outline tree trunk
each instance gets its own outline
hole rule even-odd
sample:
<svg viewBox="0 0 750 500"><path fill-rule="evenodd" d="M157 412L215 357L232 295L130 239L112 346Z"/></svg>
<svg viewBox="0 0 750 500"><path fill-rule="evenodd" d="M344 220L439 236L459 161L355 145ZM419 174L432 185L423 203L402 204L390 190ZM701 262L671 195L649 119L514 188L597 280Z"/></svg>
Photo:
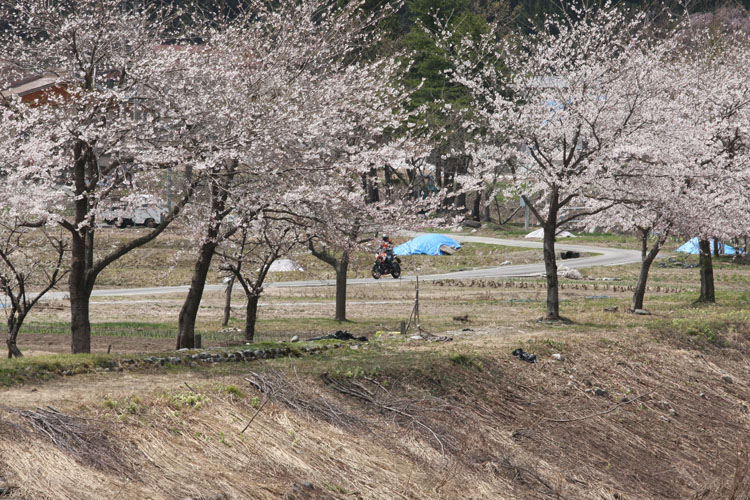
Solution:
<svg viewBox="0 0 750 500"><path fill-rule="evenodd" d="M231 298L233 286L236 276L232 275L227 283L227 287L225 293L225 300L224 315L222 325L223 327L227 327L230 319L231 311Z"/></svg>
<svg viewBox="0 0 750 500"><path fill-rule="evenodd" d="M474 197L472 207L472 219L477 222L481 221L481 213L480 215L481 203L482 191L477 191Z"/></svg>
<svg viewBox="0 0 750 500"><path fill-rule="evenodd" d="M559 193L557 188L553 188L549 195L549 203L547 219L543 223L544 233L543 248L547 285L547 310L545 319L552 321L560 321L559 308L558 269L556 261L555 242L559 208Z"/></svg>
<svg viewBox="0 0 750 500"><path fill-rule="evenodd" d="M84 225L89 209L87 182L93 182L88 178L87 165L90 169L90 161L91 149L82 141L77 141L74 147L73 178L73 186L76 199L74 205L74 216L75 226L72 231L71 256L71 265L69 279L69 293L71 308L71 345L73 354L84 353L90 353L90 344L91 328L89 314L89 301L91 289L88 285L88 272L92 265L93 253L88 244L93 243L93 228Z"/></svg>
<svg viewBox="0 0 750 500"><path fill-rule="evenodd" d="M700 266L701 288L700 296L697 302L706 302L715 303L715 293L713 271L711 252L711 244L709 240L705 239L701 239L699 242L700 256Z"/></svg>
<svg viewBox="0 0 750 500"><path fill-rule="evenodd" d="M470 157L466 156L460 159L457 159L455 170L455 175L453 181L453 187L454 191L460 191L455 200L455 207L465 213L467 210L467 196L465 192L463 192L463 185L458 181L457 177L460 175L467 174L470 162ZM477 217L473 220L478 220L478 215Z"/></svg>
<svg viewBox="0 0 750 500"><path fill-rule="evenodd" d="M259 299L259 295L254 294L247 296L246 318L244 332L245 342L254 342L255 327L257 319L257 312Z"/></svg>
<svg viewBox="0 0 750 500"><path fill-rule="evenodd" d="M14 318L13 325L9 325L7 342L8 352L8 358L17 357L23 357L23 355L18 348L16 343L18 334L20 330L20 324L16 323ZM9 318L9 324L11 321Z"/></svg>
<svg viewBox="0 0 750 500"><path fill-rule="evenodd" d="M713 255L717 256L721 254L720 247L720 243L718 239L719 238L714 238L713 241Z"/></svg>
<svg viewBox="0 0 750 500"><path fill-rule="evenodd" d="M347 251L343 251L341 257L337 258L324 247L319 250L316 248L313 241L308 241L308 247L314 256L334 268L336 275L336 301L335 320L340 321L346 321L346 288L347 284L346 280L349 262L349 256ZM359 229L357 229L353 235L350 235L351 239L355 237Z"/></svg>
<svg viewBox="0 0 750 500"><path fill-rule="evenodd" d="M346 321L346 304L347 282L347 274L349 262L349 257L347 252L344 252L335 267L336 275L336 299L335 320L340 321Z"/></svg>
<svg viewBox="0 0 750 500"><path fill-rule="evenodd" d="M84 353L90 353L90 346L91 328L89 314L89 305L91 289L88 285L87 280L88 271L87 258L86 237L77 234L72 238L71 253L72 258L69 279L69 297L71 308L71 346L73 354Z"/></svg>
<svg viewBox="0 0 750 500"><path fill-rule="evenodd" d="M484 197L484 203L482 208L483 212L484 220L488 222L492 222L492 216L491 212L492 210L491 203L493 196L494 191L492 186L488 185L482 192L482 196ZM498 213L498 219L500 216Z"/></svg>
<svg viewBox="0 0 750 500"><path fill-rule="evenodd" d="M237 162L233 160L227 163L224 170L217 172L222 174L218 179L214 178L209 181L211 199L210 220L203 242L199 250L198 258L195 264L190 289L179 315L178 324L177 349L184 348L194 348L194 332L196 319L210 266L217 247L223 219L226 215L225 211L229 188L233 182L233 178L236 172Z"/></svg>
<svg viewBox="0 0 750 500"><path fill-rule="evenodd" d="M380 199L377 180L377 173L376 169L372 166L366 174L362 174L363 182L366 193L366 202L369 204L378 202Z"/></svg>
<svg viewBox="0 0 750 500"><path fill-rule="evenodd" d="M90 322L89 313L90 292L84 286L80 288L71 285L70 290L71 318L71 322L72 342L71 346L73 354L84 353L90 353L91 326Z"/></svg>
<svg viewBox="0 0 750 500"><path fill-rule="evenodd" d="M392 178L391 167L386 164L384 168L384 184L386 192L386 196L387 200L392 201L392 185L393 183Z"/></svg>
<svg viewBox="0 0 750 500"><path fill-rule="evenodd" d="M444 170L443 168L444 176L443 185L451 195L445 197L443 205L445 208L454 206L456 200L455 192L454 177L455 179L455 161L453 158L449 158L445 161Z"/></svg>
<svg viewBox="0 0 750 500"><path fill-rule="evenodd" d="M28 311L28 310L25 298L22 295L17 302L21 304L18 308L14 305L11 309L7 322L8 330L7 344L8 350L8 358L17 357L23 357L23 355L17 346L17 338Z"/></svg>
<svg viewBox="0 0 750 500"><path fill-rule="evenodd" d="M497 196L495 196L494 199L494 204L497 212L498 220L498 225L502 225L502 213L503 211L498 200Z"/></svg>
<svg viewBox="0 0 750 500"><path fill-rule="evenodd" d="M417 186L415 169L407 169L406 172L410 190L410 199L417 199L419 192L419 186Z"/></svg>
<svg viewBox="0 0 750 500"><path fill-rule="evenodd" d="M443 171L443 187L447 188L449 192L453 192L453 183L455 166L453 157L450 157L445 160Z"/></svg>
<svg viewBox="0 0 750 500"><path fill-rule="evenodd" d="M648 273L653 262L660 250L661 246L661 240L657 238L657 240L649 251L648 248L648 238L651 231L643 231L641 243L642 245L642 261L638 281L636 285L632 301L631 310L642 309L647 285Z"/></svg>
<svg viewBox="0 0 750 500"><path fill-rule="evenodd" d="M7 341L8 353L8 357L9 359L14 357L18 358L23 356L22 352L19 350L16 344L15 340L11 340L10 337ZM16 334L17 336L17 331Z"/></svg>
<svg viewBox="0 0 750 500"><path fill-rule="evenodd" d="M457 195L455 199L454 204L455 208L463 213L465 213L466 209L466 194L462 192ZM457 186L455 190L460 189L460 186Z"/></svg>
<svg viewBox="0 0 750 500"><path fill-rule="evenodd" d="M198 258L196 262L190 288L187 296L179 315L177 345L177 349L184 348L194 348L194 332L196 319L211 262L216 248L215 237L215 233L212 238L209 234L209 237L200 249Z"/></svg>
<svg viewBox="0 0 750 500"><path fill-rule="evenodd" d="M555 251L555 223L550 223L548 218L548 223L544 227L544 256L547 286L547 310L545 319L555 321L560 319L559 312L559 297L557 267ZM550 211L550 220L552 215ZM556 213L554 219L556 222Z"/></svg>

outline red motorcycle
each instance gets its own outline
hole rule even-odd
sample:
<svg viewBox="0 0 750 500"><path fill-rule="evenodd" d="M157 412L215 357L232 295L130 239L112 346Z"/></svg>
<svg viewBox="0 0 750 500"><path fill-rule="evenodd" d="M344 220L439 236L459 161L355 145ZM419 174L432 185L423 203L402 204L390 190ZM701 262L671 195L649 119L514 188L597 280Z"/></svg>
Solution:
<svg viewBox="0 0 750 500"><path fill-rule="evenodd" d="M390 274L394 279L398 279L401 274L400 261L399 257L394 256L389 260L385 251L379 251L376 255L376 259L371 271L373 279L378 279L385 274Z"/></svg>

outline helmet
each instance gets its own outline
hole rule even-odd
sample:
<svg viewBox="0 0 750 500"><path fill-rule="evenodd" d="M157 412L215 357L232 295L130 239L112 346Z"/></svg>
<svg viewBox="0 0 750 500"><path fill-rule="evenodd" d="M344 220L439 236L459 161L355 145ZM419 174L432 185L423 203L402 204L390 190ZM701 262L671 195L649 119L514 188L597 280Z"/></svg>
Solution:
<svg viewBox="0 0 750 500"><path fill-rule="evenodd" d="M386 242L390 240L389 236L387 235L383 235L383 241L387 241Z"/></svg>

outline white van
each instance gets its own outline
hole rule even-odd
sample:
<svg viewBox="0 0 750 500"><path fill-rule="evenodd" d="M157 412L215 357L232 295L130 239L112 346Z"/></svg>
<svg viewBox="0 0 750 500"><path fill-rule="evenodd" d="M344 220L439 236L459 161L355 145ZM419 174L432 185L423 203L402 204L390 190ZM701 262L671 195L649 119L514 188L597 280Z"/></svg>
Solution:
<svg viewBox="0 0 750 500"><path fill-rule="evenodd" d="M111 207L101 212L100 219L106 224L121 228L129 226L136 226L156 227L164 218L168 213L167 209L157 198L147 195L141 195L132 200L115 202Z"/></svg>

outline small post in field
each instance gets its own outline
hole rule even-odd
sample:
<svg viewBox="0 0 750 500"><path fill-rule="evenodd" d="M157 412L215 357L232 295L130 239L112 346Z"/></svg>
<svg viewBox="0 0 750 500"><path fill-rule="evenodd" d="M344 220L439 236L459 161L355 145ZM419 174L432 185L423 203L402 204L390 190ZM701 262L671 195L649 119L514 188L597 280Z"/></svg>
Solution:
<svg viewBox="0 0 750 500"><path fill-rule="evenodd" d="M198 334L194 335L194 344L195 348L200 349L202 348L202 336L201 334Z"/></svg>
<svg viewBox="0 0 750 500"><path fill-rule="evenodd" d="M411 324L413 319L417 327L418 334L422 334L421 324L420 324L419 301L419 283L418 276L416 276L415 295L415 302L407 324L403 332L403 334L407 332Z"/></svg>

